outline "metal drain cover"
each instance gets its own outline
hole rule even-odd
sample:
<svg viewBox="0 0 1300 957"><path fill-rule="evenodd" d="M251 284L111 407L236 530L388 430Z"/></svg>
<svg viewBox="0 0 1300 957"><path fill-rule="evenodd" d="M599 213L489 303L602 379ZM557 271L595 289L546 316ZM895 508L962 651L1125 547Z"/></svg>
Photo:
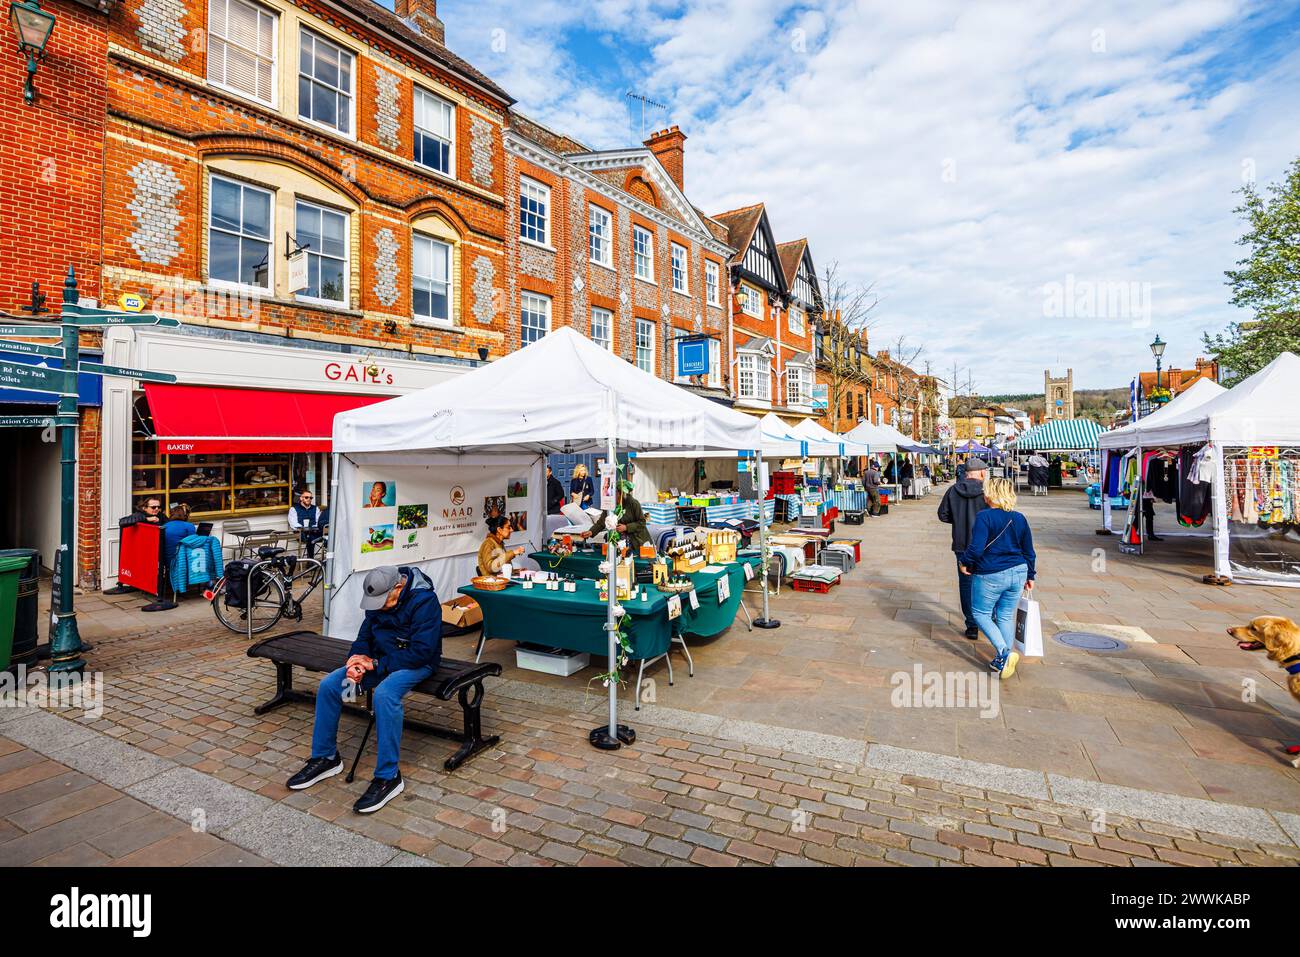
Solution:
<svg viewBox="0 0 1300 957"><path fill-rule="evenodd" d="M1068 646L1085 650L1096 651L1114 651L1125 650L1128 646L1125 642L1110 636L1090 632L1072 631L1065 631L1054 634L1054 640Z"/></svg>

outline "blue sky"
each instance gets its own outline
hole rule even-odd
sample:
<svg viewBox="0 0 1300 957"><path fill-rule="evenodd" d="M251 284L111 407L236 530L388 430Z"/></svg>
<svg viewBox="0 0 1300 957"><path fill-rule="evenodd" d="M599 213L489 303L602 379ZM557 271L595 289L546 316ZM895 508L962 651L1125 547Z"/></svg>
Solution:
<svg viewBox="0 0 1300 957"><path fill-rule="evenodd" d="M1235 319L1221 275L1239 256L1235 190L1247 179L1274 181L1300 152L1300 1L1222 0L1017 0L1013 2L700 0L440 0L449 46L504 85L528 114L599 149L626 145L639 139L639 115L630 114L624 94L633 89L669 106L649 114L651 126L678 122L687 134L687 192L693 202L711 213L764 200L779 241L808 236L816 262L874 287L881 299L870 335L876 347L924 348L916 362L949 377L955 361L983 392L1041 389L1043 369L1073 366L1079 387L1119 386L1151 363L1147 345L1157 332L1170 343L1167 361L1188 366L1198 353L1201 334Z"/></svg>

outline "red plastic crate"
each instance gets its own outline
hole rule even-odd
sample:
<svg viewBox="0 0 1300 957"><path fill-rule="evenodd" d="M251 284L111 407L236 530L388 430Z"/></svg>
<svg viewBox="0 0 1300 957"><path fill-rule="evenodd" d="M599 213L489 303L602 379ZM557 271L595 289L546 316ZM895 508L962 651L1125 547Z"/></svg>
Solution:
<svg viewBox="0 0 1300 957"><path fill-rule="evenodd" d="M812 579L791 578L791 585L795 591L811 592L824 594L829 592L832 586L839 584L839 576L834 581L828 582Z"/></svg>

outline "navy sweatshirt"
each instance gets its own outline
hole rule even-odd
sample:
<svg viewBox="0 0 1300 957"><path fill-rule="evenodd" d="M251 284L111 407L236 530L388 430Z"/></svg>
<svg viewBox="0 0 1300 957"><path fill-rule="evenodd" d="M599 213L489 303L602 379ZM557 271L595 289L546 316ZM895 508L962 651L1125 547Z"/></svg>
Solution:
<svg viewBox="0 0 1300 957"><path fill-rule="evenodd" d="M1028 580L1034 580L1036 573L1036 557L1029 525L1022 513L994 508L987 508L976 516L968 547L958 556L961 563L977 575L986 575L1006 570L1025 563L1028 567Z"/></svg>

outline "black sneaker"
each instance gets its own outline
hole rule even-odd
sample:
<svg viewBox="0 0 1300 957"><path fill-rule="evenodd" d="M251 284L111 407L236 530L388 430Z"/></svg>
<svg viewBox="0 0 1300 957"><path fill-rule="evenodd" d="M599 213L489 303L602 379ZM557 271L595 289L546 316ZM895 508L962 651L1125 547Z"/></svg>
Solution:
<svg viewBox="0 0 1300 957"><path fill-rule="evenodd" d="M965 628L964 635L967 639L978 640L980 636L979 628L977 626L973 627Z"/></svg>
<svg viewBox="0 0 1300 957"><path fill-rule="evenodd" d="M363 814L376 812L404 790L404 783L399 771L394 778L388 779L374 778L364 794L353 806L354 812Z"/></svg>
<svg viewBox="0 0 1300 957"><path fill-rule="evenodd" d="M337 774L343 770L343 761L338 753L332 758L311 758L302 769L287 781L286 786L293 790L302 790L310 787L319 781Z"/></svg>

